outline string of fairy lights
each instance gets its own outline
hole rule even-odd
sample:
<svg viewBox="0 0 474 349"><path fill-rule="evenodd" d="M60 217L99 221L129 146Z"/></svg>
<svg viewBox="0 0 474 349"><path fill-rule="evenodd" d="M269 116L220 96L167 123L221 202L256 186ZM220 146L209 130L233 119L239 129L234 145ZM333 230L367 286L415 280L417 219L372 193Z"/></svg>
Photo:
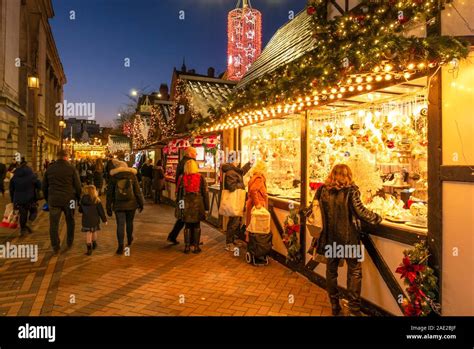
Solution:
<svg viewBox="0 0 474 349"><path fill-rule="evenodd" d="M236 91L231 95L227 106L213 111L213 117L202 122L198 127L207 132L229 129L250 124L271 118L302 111L345 98L430 74L434 69L448 63L455 65L469 53L468 44L448 36L406 37L406 32L424 24L428 26L435 24L440 12L449 1L445 0L365 0L352 12L328 19L327 0L310 0L306 9L313 21L313 35L316 41L315 49L296 61L287 64L259 78L244 88Z"/></svg>

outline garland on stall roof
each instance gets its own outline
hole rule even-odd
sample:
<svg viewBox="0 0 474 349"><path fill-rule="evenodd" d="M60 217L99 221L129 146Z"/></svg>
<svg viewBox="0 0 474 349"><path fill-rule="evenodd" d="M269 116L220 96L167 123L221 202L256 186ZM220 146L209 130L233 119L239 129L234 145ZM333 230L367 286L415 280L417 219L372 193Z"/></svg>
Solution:
<svg viewBox="0 0 474 349"><path fill-rule="evenodd" d="M449 36L430 36L423 38L403 36L414 25L434 25L440 12L450 0L364 0L351 12L329 19L327 13L328 0L309 0L306 9L307 13L312 16L313 35L315 42L315 49L300 58L264 75L231 95L227 106L212 110L215 115L200 127L209 127L229 116L249 112L264 111L267 106L288 105L300 105L310 101L309 97L316 96L325 97L324 90L334 90L332 98L342 98L345 90L353 83L349 78L355 74L381 74L396 73L406 79L418 72L423 72L442 64L467 57L469 51L467 43Z"/></svg>
<svg viewBox="0 0 474 349"><path fill-rule="evenodd" d="M430 254L425 242L415 244L413 250L405 250L403 260L399 267L396 269L396 273L399 273L408 287L406 289L408 296L404 298L402 307L406 316L426 316L433 312L440 315L440 304L436 301L438 297L438 279L434 274L433 269L428 266L428 258Z"/></svg>

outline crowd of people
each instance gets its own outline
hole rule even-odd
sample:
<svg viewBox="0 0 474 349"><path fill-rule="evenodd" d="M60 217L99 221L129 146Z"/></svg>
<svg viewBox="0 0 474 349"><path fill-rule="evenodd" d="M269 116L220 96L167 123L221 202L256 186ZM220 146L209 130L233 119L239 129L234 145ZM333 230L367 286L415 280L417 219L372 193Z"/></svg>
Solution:
<svg viewBox="0 0 474 349"><path fill-rule="evenodd" d="M4 193L3 182L8 173L12 174L9 186L11 200L19 214L20 230L21 235L33 232L27 223L34 220L38 213L38 201L44 197L46 201L45 207L49 212L51 246L55 254L60 253L59 220L64 212L67 229L67 249L73 245L75 226L74 213L77 208L82 215L82 232L84 232L88 256L97 248L97 236L101 223L108 224L108 218L115 214L117 243L117 254L124 254L125 238L128 246L132 245L135 213L143 210L146 197L160 204L165 175L161 159L154 164L149 158L138 170L125 162L114 158L70 162L66 151L62 150L57 153L57 160L47 164L42 182L23 158L19 164L15 159L8 168L0 163L1 192ZM312 247L323 255L325 246L335 244L360 244L360 220L375 225L381 223L381 217L365 208L361 201L359 189L353 181L350 168L343 164L334 166L327 179L318 189L313 200L319 203L323 224L321 235ZM176 177L176 223L166 239L172 244L178 244L177 236L184 227L184 253L201 253L201 221L205 220L209 210L209 198L207 181L199 171L196 148L189 147L177 166ZM268 208L268 195L266 187L266 167L263 161L241 165L237 160L221 165L222 189L231 193L237 190L246 190L245 200L241 203L245 208L245 214L228 215L225 250L232 251L248 240L248 227L252 218L253 209ZM353 258L344 258L348 266L348 282L349 308L353 314L360 314L361 272L361 262ZM326 271L327 289L332 305L333 314L337 315L341 310L337 285L337 276L340 258L328 258ZM106 193L105 210L100 198L102 193Z"/></svg>

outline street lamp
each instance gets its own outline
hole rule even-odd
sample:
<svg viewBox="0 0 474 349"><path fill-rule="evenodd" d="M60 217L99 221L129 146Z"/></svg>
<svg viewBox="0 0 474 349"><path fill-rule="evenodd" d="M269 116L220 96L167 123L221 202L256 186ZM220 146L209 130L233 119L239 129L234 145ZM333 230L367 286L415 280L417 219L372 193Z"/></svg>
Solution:
<svg viewBox="0 0 474 349"><path fill-rule="evenodd" d="M138 92L136 90L132 90L131 93L131 95L135 97L136 96L138 96Z"/></svg>
<svg viewBox="0 0 474 349"><path fill-rule="evenodd" d="M33 97L33 127L32 158L32 165L34 170L38 169L37 157L38 149L38 143L37 145L38 137L38 100L39 96L40 82L39 77L35 74L28 76L27 81L28 88L32 91Z"/></svg>
<svg viewBox="0 0 474 349"><path fill-rule="evenodd" d="M28 87L31 89L39 89L40 87L39 77L33 76L33 75L28 77Z"/></svg>
<svg viewBox="0 0 474 349"><path fill-rule="evenodd" d="M64 129L66 126L66 124L64 120L60 120L59 122L60 132L61 148L62 151L63 149L63 137L64 139L63 134Z"/></svg>

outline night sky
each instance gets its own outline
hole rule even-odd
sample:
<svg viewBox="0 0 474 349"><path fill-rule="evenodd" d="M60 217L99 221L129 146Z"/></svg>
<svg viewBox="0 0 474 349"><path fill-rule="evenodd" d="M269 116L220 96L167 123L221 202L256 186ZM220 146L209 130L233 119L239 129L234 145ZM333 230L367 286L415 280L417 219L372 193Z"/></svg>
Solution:
<svg viewBox="0 0 474 349"><path fill-rule="evenodd" d="M55 39L68 81L65 87L65 99L69 102L94 102L96 106L96 118L98 123L109 124L115 118L120 107L129 101L126 95L132 90L145 88L147 92L157 90L161 83L170 83L173 66L179 69L185 56L187 69L196 69L197 73L207 74L207 67L214 66L218 75L226 69L227 35L227 13L235 7L237 0L53 0L55 15L51 22ZM304 7L307 0L251 0L252 6L262 12L263 22L263 46L267 43L278 28L288 21L289 11L300 12ZM179 10L185 10L185 20L179 20ZM124 67L124 58L130 58L131 67ZM75 11L75 20L70 19L70 10Z"/></svg>

